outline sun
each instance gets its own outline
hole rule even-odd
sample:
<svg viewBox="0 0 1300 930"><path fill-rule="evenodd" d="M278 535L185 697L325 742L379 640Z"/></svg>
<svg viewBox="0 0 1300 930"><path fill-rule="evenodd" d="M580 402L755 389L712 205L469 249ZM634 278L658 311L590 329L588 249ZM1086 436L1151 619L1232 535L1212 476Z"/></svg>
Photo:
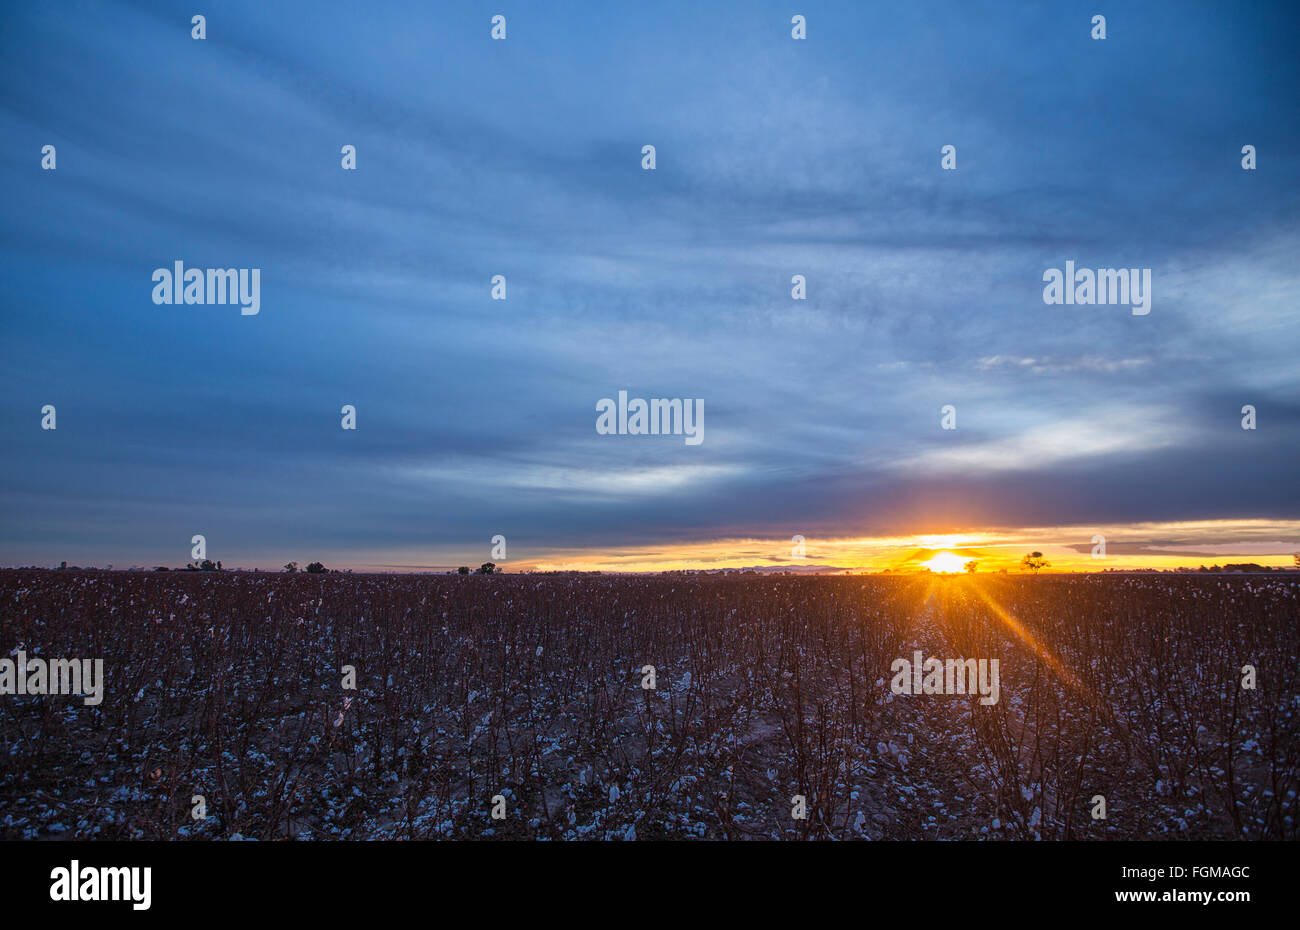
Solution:
<svg viewBox="0 0 1300 930"><path fill-rule="evenodd" d="M962 572L968 559L963 558L950 552L944 551L936 554L927 561L921 564L932 571L942 573L957 573Z"/></svg>

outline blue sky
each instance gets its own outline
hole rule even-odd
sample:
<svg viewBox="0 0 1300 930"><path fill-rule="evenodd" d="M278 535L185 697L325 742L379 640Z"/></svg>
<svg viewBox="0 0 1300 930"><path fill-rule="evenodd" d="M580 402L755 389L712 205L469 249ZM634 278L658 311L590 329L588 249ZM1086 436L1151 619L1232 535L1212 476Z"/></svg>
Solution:
<svg viewBox="0 0 1300 930"><path fill-rule="evenodd" d="M711 559L729 559L725 540L893 538L916 534L1120 526L1133 546L1175 538L1153 527L1212 525L1176 535L1183 545L1266 540L1259 553L1300 549L1300 402L1297 398L1300 102L1296 7L1283 3L821 4L321 4L7 4L0 16L0 192L4 199L0 269L0 564L184 564L194 532L227 564L275 566L290 558L375 567L477 565L501 532L518 564L574 564L711 544ZM595 403L623 388L634 395L704 399L706 440L596 435ZM178 260L195 267L260 267L261 313L245 318L235 306L154 306L151 273ZM1153 308L1044 305L1042 273L1071 259L1081 267L1151 267ZM207 40L190 39L190 13L207 15ZM492 275L508 277L508 300L489 300ZM492 14L507 16L508 40L489 39ZM341 145L357 146L358 171L340 169ZM792 301L790 275L807 276L808 300ZM940 147L957 146L958 170L940 170ZM794 12L808 17L808 40L789 37ZM357 407L358 430L340 429L340 406ZM58 430L40 430L42 405L58 408ZM1258 430L1240 429L1242 405L1258 408ZM1107 14L1107 40L1088 37L1096 12ZM1257 146L1258 170L1241 170L1242 145ZM942 405L957 407L958 429L939 429ZM58 170L40 170L44 144L57 146ZM640 170L643 144L657 146L657 170Z"/></svg>

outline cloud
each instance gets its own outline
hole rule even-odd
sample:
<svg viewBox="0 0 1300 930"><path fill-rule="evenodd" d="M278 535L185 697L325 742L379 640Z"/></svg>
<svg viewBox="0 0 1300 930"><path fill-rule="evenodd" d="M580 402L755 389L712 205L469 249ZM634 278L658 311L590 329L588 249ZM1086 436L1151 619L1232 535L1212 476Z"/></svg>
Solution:
<svg viewBox="0 0 1300 930"><path fill-rule="evenodd" d="M1131 12L1131 27L1098 50L1061 11L898 10L885 20L854 4L812 20L815 42L795 43L765 15L729 17L727 34L681 28L699 12L688 3L596 17L582 3L512 14L510 41L491 45L478 12L407 3L367 12L328 1L309 19L274 5L232 2L210 17L210 39L193 43L183 20L152 4L103 4L67 17L39 4L8 9L0 41L0 196L0 291L7 337L0 344L2 559L163 560L202 523L236 553L290 545L300 536L359 556L477 539L488 524L557 550L588 543L658 546L749 536L902 534L976 526L1298 515L1297 299L1296 122L1274 118L1297 105L1294 14L1241 9L1226 33L1220 19L1170 2ZM644 395L704 397L710 415L703 447L598 442L592 404L622 387ZM178 258L197 265L262 267L263 313L247 320L216 307L153 307L149 272ZM1154 268L1153 311L1043 305L1041 272L1064 262ZM59 405L57 434L32 428L43 403ZM1240 140L1260 147L1260 170L1239 170ZM360 428L350 436L337 427L342 403L357 405ZM59 170L41 173L34 152L57 142ZM958 431L938 430L940 406L958 406ZM339 169L341 144L358 145L358 171ZM939 170L940 145L957 145L958 171ZM1259 431L1238 428L1244 403L1258 407ZM658 145L659 169L639 170L644 143ZM491 275L508 276L508 300L489 299ZM806 275L808 300L791 300L791 275Z"/></svg>

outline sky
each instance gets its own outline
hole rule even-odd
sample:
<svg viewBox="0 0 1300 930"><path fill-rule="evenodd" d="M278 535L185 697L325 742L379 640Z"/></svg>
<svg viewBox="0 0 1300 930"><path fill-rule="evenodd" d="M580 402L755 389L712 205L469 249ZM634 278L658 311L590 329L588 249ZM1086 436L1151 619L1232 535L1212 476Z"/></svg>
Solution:
<svg viewBox="0 0 1300 930"><path fill-rule="evenodd" d="M275 568L290 560L376 570L440 570L490 559L493 535L506 537L505 570L806 565L904 569L946 547L995 568L1038 548L1064 569L1290 560L1300 548L1300 335L1300 59L1293 53L1300 12L1290 3L536 4L205 3L206 39L192 39L191 12L169 3L22 3L0 9L0 564L185 565L196 533L226 566ZM704 440L597 433L597 403L618 394L703 401ZM153 272L179 260L194 268L260 268L260 308L153 303ZM1151 268L1151 308L1044 303L1045 270L1077 268ZM341 146L356 146L356 171L341 168ZM1107 14L1105 40L1090 38L1095 13ZM791 38L793 13L806 16L807 39ZM506 276L506 300L491 299L493 275ZM1107 559L1092 559L1093 535L1107 537ZM506 16L507 39L489 36L496 13ZM56 146L56 169L41 169L43 145ZM355 406L357 429L342 429L342 405ZM806 300L791 299L794 274L806 278ZM956 147L956 170L941 168L943 146ZM56 407L56 429L41 429L45 404ZM1242 169L1245 144L1256 146L1257 168ZM1255 407L1256 429L1242 429L1242 406ZM956 429L941 428L943 406L955 407Z"/></svg>

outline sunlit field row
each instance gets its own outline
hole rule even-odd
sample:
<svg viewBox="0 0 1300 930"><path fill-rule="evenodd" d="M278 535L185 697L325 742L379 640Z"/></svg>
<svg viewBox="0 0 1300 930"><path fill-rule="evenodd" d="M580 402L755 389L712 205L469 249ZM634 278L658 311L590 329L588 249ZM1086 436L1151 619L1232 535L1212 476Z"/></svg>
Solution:
<svg viewBox="0 0 1300 930"><path fill-rule="evenodd" d="M7 838L339 839L534 838L571 839L1295 839L1300 748L1300 577L1127 575L999 576L406 575L64 572L0 571L0 656L103 658L103 698L93 706L77 695L0 694L0 836ZM998 699L967 693L898 693L896 662L924 658L998 660Z"/></svg>

